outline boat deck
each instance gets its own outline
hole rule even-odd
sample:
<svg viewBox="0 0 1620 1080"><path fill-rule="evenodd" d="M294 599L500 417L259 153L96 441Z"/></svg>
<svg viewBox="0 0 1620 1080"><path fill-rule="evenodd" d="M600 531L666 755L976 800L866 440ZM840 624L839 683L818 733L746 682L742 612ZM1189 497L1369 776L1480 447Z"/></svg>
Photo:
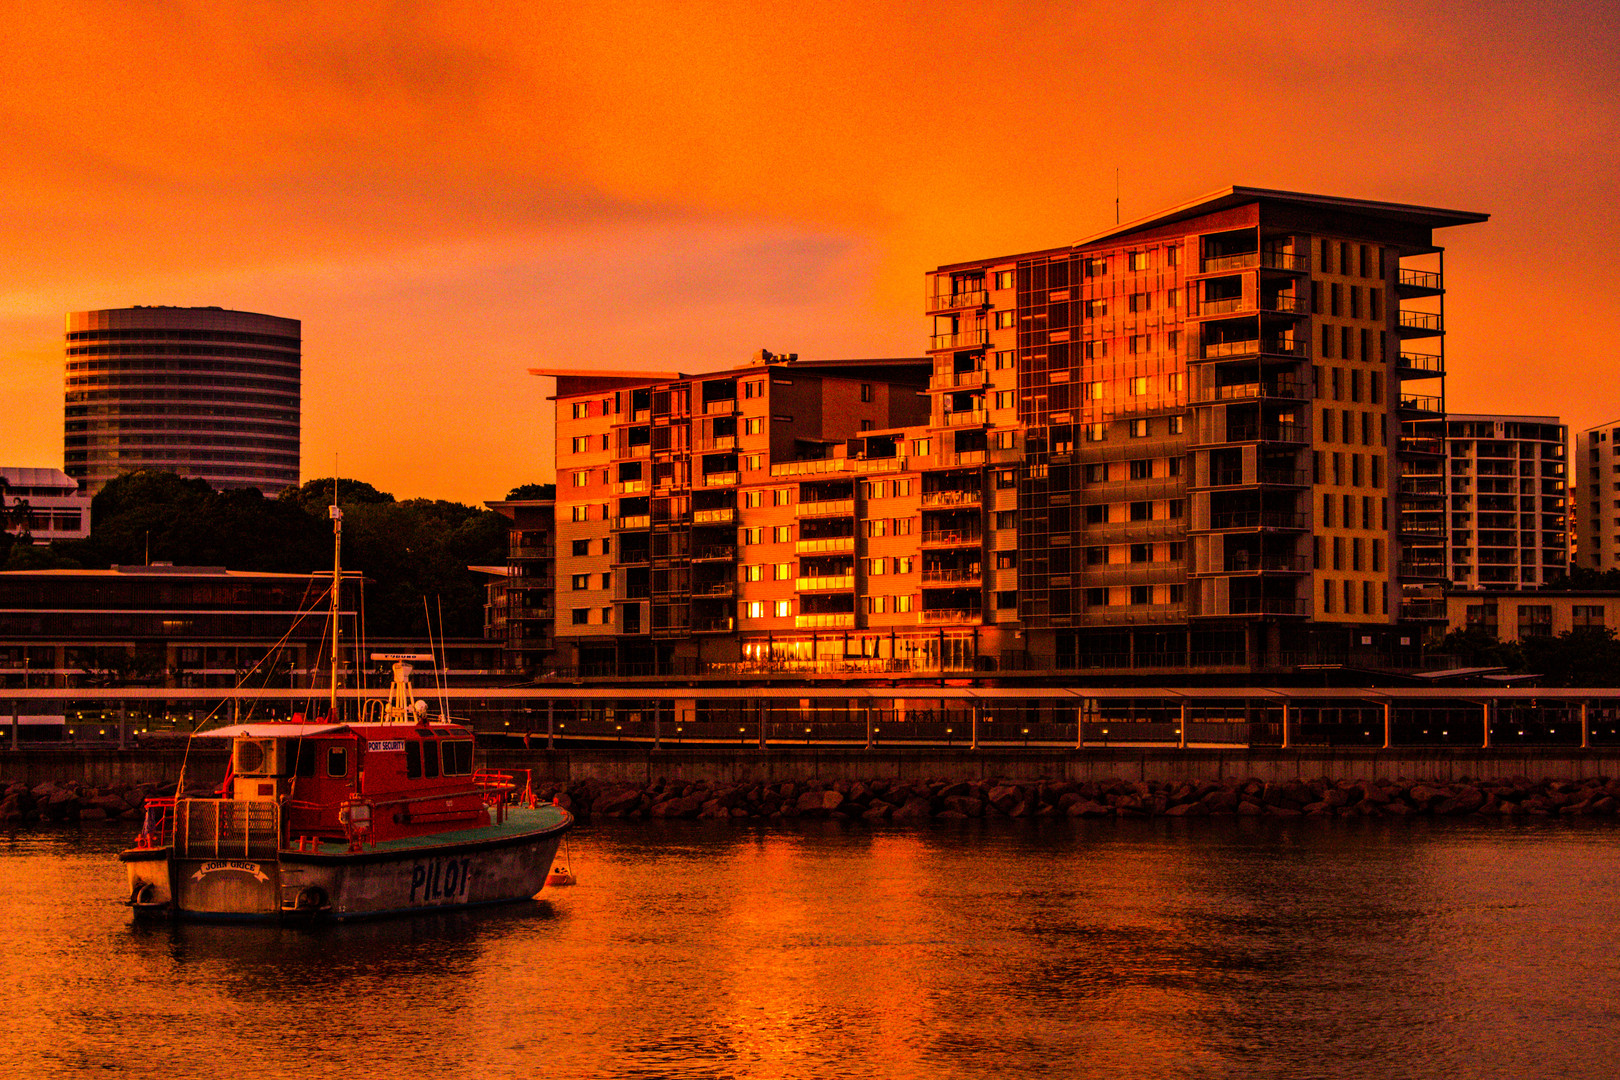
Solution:
<svg viewBox="0 0 1620 1080"><path fill-rule="evenodd" d="M509 807L505 822L462 829L394 839L365 845L363 853L406 852L416 849L429 849L468 843L479 843L514 839L559 828L572 819L569 813L555 806L544 805L536 808ZM289 849L289 853L340 856L351 854L348 844L342 841L321 843L302 849Z"/></svg>

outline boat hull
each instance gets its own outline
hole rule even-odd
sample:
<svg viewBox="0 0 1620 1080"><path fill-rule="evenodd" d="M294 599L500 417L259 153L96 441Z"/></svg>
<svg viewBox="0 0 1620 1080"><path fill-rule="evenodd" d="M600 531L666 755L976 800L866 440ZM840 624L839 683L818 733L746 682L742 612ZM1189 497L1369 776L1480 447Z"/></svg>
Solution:
<svg viewBox="0 0 1620 1080"><path fill-rule="evenodd" d="M462 830L449 839L420 838L408 843L342 851L329 844L315 850L282 849L269 859L176 855L174 848L133 849L122 854L128 874L131 904L138 915L202 921L302 921L377 918L515 902L533 898L543 887L563 836L573 823L570 815L553 808L511 811L505 827ZM534 829L523 829L527 815L535 815Z"/></svg>

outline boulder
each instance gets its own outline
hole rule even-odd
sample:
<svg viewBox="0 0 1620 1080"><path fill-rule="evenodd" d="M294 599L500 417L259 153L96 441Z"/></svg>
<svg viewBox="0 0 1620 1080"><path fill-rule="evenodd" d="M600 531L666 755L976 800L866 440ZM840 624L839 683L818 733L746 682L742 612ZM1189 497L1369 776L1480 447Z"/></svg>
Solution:
<svg viewBox="0 0 1620 1080"><path fill-rule="evenodd" d="M978 799L968 795L951 795L943 799L945 809L941 813L941 817L945 812L957 813L967 818L974 818L982 816L984 811L984 804Z"/></svg>
<svg viewBox="0 0 1620 1080"><path fill-rule="evenodd" d="M812 817L824 816L839 809L845 801L844 795L836 790L814 790L805 792L799 796L796 805L801 816Z"/></svg>
<svg viewBox="0 0 1620 1080"><path fill-rule="evenodd" d="M636 789L626 787L604 793L591 804L593 813L609 816L621 815L627 810L640 807L641 793ZM559 799L567 797L561 795Z"/></svg>
<svg viewBox="0 0 1620 1080"><path fill-rule="evenodd" d="M1090 799L1079 799L1068 806L1066 813L1071 818L1090 818L1108 816L1113 812L1110 807Z"/></svg>
<svg viewBox="0 0 1620 1080"><path fill-rule="evenodd" d="M1209 809L1201 802L1184 802L1167 808L1164 812L1165 816L1174 817L1203 817L1211 815Z"/></svg>
<svg viewBox="0 0 1620 1080"><path fill-rule="evenodd" d="M964 821L968 820L968 816L958 811L947 809L939 812L935 817L940 820L951 821Z"/></svg>
<svg viewBox="0 0 1620 1080"><path fill-rule="evenodd" d="M1239 802L1236 812L1240 816L1259 816L1266 813L1266 808L1263 804L1256 802L1248 797Z"/></svg>
<svg viewBox="0 0 1620 1080"><path fill-rule="evenodd" d="M988 801L1003 813L1009 812L1014 805L1023 800L1023 793L1020 788L1015 785L996 785L990 789L987 795Z"/></svg>
<svg viewBox="0 0 1620 1080"><path fill-rule="evenodd" d="M891 814L890 819L896 822L920 822L930 820L933 815L930 801L925 798L913 796Z"/></svg>
<svg viewBox="0 0 1620 1080"><path fill-rule="evenodd" d="M1198 801L1207 813L1221 815L1236 813L1240 800L1238 794L1234 791L1221 789L1217 789L1207 793Z"/></svg>

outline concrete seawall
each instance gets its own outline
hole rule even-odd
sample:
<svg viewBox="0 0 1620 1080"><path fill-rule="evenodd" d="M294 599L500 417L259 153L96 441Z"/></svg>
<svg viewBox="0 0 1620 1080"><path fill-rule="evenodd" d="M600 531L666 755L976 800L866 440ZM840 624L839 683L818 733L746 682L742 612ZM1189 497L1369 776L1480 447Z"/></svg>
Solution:
<svg viewBox="0 0 1620 1080"><path fill-rule="evenodd" d="M977 750L940 748L810 748L660 749L628 747L554 750L493 749L480 754L480 766L500 770L532 770L534 781L573 784L589 781L646 785L660 779L722 783L775 783L810 780L932 779L1033 781L1042 779L1081 782L1117 779L1155 783L1249 779L1276 782L1298 779L1369 780L1429 779L1450 781L1521 777L1535 782L1620 777L1620 749L1381 750L1305 748L1294 749L1052 748L994 747ZM103 786L170 780L179 775L184 752L165 749L114 750L73 748L0 751L0 779L31 784L72 781ZM217 750L191 752L188 768L196 781L212 779L223 774L227 756Z"/></svg>

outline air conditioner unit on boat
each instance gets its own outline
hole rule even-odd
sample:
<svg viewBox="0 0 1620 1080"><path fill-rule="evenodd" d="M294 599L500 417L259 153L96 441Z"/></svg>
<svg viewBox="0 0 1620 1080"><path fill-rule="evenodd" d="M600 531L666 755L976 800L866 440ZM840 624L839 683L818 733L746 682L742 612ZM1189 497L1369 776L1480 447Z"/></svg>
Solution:
<svg viewBox="0 0 1620 1080"><path fill-rule="evenodd" d="M284 742L275 738L239 738L233 746L233 771L238 776L276 776L282 773Z"/></svg>

